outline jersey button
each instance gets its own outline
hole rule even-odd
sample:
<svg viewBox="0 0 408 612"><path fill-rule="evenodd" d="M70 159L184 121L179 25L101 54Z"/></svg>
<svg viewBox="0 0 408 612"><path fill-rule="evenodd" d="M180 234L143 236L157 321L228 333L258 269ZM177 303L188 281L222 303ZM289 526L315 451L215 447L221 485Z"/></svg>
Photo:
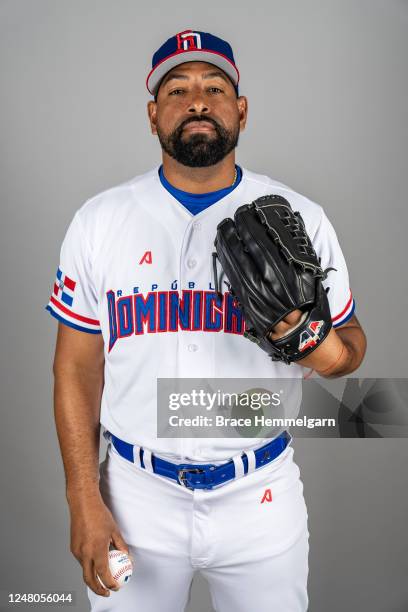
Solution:
<svg viewBox="0 0 408 612"><path fill-rule="evenodd" d="M188 351L190 352L194 352L198 350L198 346L195 344L189 344L188 347Z"/></svg>
<svg viewBox="0 0 408 612"><path fill-rule="evenodd" d="M193 229L197 231L201 229L201 223L198 221L197 221L193 223Z"/></svg>
<svg viewBox="0 0 408 612"><path fill-rule="evenodd" d="M197 265L197 261L194 259L190 259L187 261L187 265L189 269L192 269Z"/></svg>

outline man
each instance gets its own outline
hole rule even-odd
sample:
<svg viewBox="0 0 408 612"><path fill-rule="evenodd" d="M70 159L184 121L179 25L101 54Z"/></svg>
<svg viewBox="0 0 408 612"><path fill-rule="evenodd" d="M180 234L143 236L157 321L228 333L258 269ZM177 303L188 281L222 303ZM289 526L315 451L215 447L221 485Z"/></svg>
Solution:
<svg viewBox="0 0 408 612"><path fill-rule="evenodd" d="M179 612L185 609L194 572L199 569L208 581L216 612L248 612L257 609L299 612L307 609L308 540L307 513L298 469L287 432L275 439L252 438L167 439L156 436L156 378L257 377L269 378L302 377L310 369L325 377L341 377L358 369L365 352L365 336L355 316L346 265L334 229L320 206L273 179L253 173L235 164L235 149L247 119L247 99L238 92L239 75L230 44L210 34L187 30L167 40L154 55L146 86L155 98L147 103L151 132L158 137L162 150L161 166L90 199L76 212L63 242L57 280L47 308L59 321L54 367L56 424L66 475L66 489L71 518L71 551L81 564L93 612L104 610L156 612ZM265 194L281 194L300 212L323 268L335 268L326 282L333 327L321 345L306 358L292 365L275 361L243 336L244 322L242 314L228 291L220 303L212 281L211 256L217 224L241 206ZM131 581L119 591L108 567L109 546L130 552L135 569ZM201 488L194 466L207 467L228 480L212 488ZM300 318L296 309L273 329L272 339L282 337ZM106 460L98 466L101 423L109 443Z"/></svg>

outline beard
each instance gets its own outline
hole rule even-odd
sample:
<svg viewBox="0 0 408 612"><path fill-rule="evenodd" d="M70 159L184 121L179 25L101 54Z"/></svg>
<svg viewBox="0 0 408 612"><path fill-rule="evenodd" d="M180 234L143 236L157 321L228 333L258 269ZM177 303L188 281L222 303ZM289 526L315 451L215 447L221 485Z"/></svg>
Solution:
<svg viewBox="0 0 408 612"><path fill-rule="evenodd" d="M214 165L221 161L237 146L239 138L239 123L235 129L229 131L219 124L214 120L207 117L194 117L185 121L167 136L163 134L162 130L157 126L157 132L160 143L164 151L182 165L190 167L206 167ZM184 135L182 130L185 126L194 121L206 121L213 125L215 133L195 133Z"/></svg>

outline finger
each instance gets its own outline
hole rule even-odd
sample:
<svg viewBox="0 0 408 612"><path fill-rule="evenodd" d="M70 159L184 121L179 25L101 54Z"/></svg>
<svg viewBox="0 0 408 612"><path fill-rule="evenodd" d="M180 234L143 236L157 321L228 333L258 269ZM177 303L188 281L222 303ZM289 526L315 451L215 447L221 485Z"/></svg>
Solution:
<svg viewBox="0 0 408 612"><path fill-rule="evenodd" d="M298 308L287 315L284 319L274 326L270 333L270 337L274 340L276 340L284 336L292 330L294 330L301 321L304 314Z"/></svg>
<svg viewBox="0 0 408 612"><path fill-rule="evenodd" d="M115 531L112 533L111 540L114 548L121 551L125 552L130 557L129 548L127 544L119 531Z"/></svg>
<svg viewBox="0 0 408 612"><path fill-rule="evenodd" d="M289 323L286 318L285 318L274 326L272 330L271 330L273 334L283 334L290 330L290 329L294 327L294 322Z"/></svg>
<svg viewBox="0 0 408 612"><path fill-rule="evenodd" d="M295 310L289 313L283 320L283 322L287 323L289 327L297 324L300 320L303 314L301 310L297 309L295 309Z"/></svg>
<svg viewBox="0 0 408 612"><path fill-rule="evenodd" d="M95 557L94 565L96 573L99 577L103 584L108 589L115 591L119 590L120 587L112 575L109 566L109 549L99 554Z"/></svg>
<svg viewBox="0 0 408 612"><path fill-rule="evenodd" d="M101 584L97 577L92 559L87 559L82 562L83 572L83 579L85 583L95 594L106 597L110 595L109 591L106 587Z"/></svg>
<svg viewBox="0 0 408 612"><path fill-rule="evenodd" d="M270 333L270 338L271 336L272 340L276 340L286 335L287 331L289 330L291 326L281 321L281 322L274 326Z"/></svg>
<svg viewBox="0 0 408 612"><path fill-rule="evenodd" d="M275 325L272 331L275 333L280 332L288 331L292 328L295 328L301 320L303 313L298 308L285 316L285 318Z"/></svg>
<svg viewBox="0 0 408 612"><path fill-rule="evenodd" d="M112 546L116 549L127 554L132 564L133 566L134 564L134 557L130 551L129 546L122 537L120 533L115 531L112 535Z"/></svg>

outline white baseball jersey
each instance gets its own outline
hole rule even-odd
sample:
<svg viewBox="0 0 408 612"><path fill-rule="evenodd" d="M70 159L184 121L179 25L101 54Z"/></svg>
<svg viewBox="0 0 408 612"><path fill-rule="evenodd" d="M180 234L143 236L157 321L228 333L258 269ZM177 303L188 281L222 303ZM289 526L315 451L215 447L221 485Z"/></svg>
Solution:
<svg viewBox="0 0 408 612"><path fill-rule="evenodd" d="M281 183L243 168L241 183L220 200L194 216L161 184L157 166L151 171L99 194L84 203L74 216L63 241L56 281L47 308L58 320L78 330L89 333L102 333L105 347L105 377L100 418L102 426L121 439L146 448L163 457L202 462L227 460L243 448L257 448L266 442L263 438L191 438L163 439L156 437L156 406L157 378L301 378L305 370L300 365L275 362L263 351L243 336L245 323L241 311L227 290L220 299L215 291L212 269L212 255L217 224L226 217L231 217L239 206L266 194L279 194L288 200L293 209L300 212L323 268L333 267L323 285L330 288L328 296L334 327L342 324L353 314L354 306L346 263L334 230L321 206Z"/></svg>

